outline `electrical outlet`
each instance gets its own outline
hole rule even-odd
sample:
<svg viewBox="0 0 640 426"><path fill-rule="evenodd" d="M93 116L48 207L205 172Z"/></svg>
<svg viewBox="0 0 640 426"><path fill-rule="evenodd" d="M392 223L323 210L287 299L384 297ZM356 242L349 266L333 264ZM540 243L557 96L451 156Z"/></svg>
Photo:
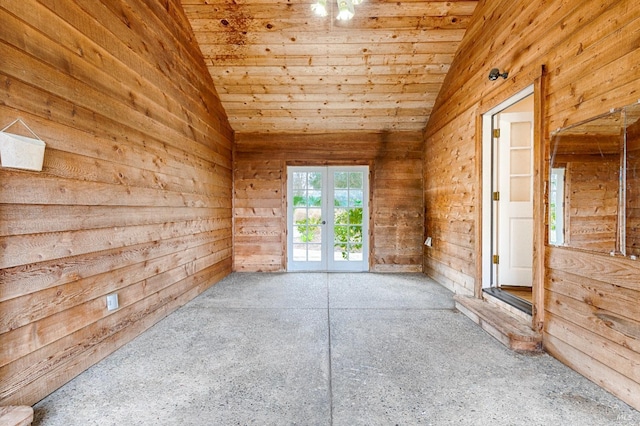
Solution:
<svg viewBox="0 0 640 426"><path fill-rule="evenodd" d="M118 297L117 292L113 294L107 295L107 309L110 311L115 310L119 308Z"/></svg>
<svg viewBox="0 0 640 426"><path fill-rule="evenodd" d="M431 237L427 237L427 238L424 243L424 245L428 247L432 247L432 239Z"/></svg>

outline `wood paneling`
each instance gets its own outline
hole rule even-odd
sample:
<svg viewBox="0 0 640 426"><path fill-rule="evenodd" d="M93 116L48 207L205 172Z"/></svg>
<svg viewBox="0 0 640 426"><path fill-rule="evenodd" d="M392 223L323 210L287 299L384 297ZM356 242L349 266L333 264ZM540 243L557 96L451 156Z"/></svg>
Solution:
<svg viewBox="0 0 640 426"><path fill-rule="evenodd" d="M273 135L237 134L234 164L235 189L234 219L235 223L234 269L240 271L281 271L286 269L286 165L371 165L371 271L417 272L422 270L423 206L422 177L422 138L420 132L398 132L394 133L334 133L314 135Z"/></svg>
<svg viewBox="0 0 640 426"><path fill-rule="evenodd" d="M0 168L0 404L32 404L125 343L229 273L232 266L232 133L181 6L172 0L161 4L154 1L67 2L26 0L18 2L4 2L0 8L0 123L7 124L20 116L47 144L42 173ZM118 292L120 309L107 312L105 295Z"/></svg>
<svg viewBox="0 0 640 426"><path fill-rule="evenodd" d="M336 21L337 9L335 1L327 2L329 16L317 17L310 9L315 0L296 1L268 0L241 2L226 0L181 0L234 130L240 133L291 133L421 131L424 127L436 97L478 1L447 1L415 0L401 3L378 1L366 1L356 6L355 17L349 21Z"/></svg>
<svg viewBox="0 0 640 426"><path fill-rule="evenodd" d="M475 156L478 117L527 85L533 84L543 65L547 71L544 79L543 140L548 141L551 130L573 124L637 101L640 81L637 35L640 25L640 5L630 1L607 0L598 2L569 1L521 2L500 1L480 1L444 83L425 131L425 179L426 233L434 236L433 248L425 249L425 271L456 291L465 292L478 280L479 245L476 240L480 203L480 163ZM544 298L546 311L544 334L545 346L554 355L635 407L640 409L640 379L637 374L638 356L638 303L640 296L636 283L640 272L636 263L631 260L568 249L546 249L546 286L537 300ZM507 80L489 81L487 77L493 67L510 72ZM460 239L460 223L468 229L471 240Z"/></svg>

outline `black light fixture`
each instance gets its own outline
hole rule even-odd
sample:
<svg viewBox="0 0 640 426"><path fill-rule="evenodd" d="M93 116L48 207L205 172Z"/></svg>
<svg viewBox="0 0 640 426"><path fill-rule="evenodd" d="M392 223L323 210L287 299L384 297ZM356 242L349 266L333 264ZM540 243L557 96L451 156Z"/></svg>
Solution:
<svg viewBox="0 0 640 426"><path fill-rule="evenodd" d="M506 70L504 73L500 73L499 69L497 68L493 68L490 72L488 78L490 79L488 80L494 81L501 77L505 79L507 79L508 75L508 73Z"/></svg>

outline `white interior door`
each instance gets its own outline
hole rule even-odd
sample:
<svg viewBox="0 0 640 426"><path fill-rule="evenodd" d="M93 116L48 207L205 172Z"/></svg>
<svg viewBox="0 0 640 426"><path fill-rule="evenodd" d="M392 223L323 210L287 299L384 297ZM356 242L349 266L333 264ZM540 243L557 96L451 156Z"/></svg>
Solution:
<svg viewBox="0 0 640 426"><path fill-rule="evenodd" d="M369 172L367 166L323 167L296 167L292 166L287 168L288 202L288 271L368 271L369 255L368 231L369 213L368 214L369 194L368 182Z"/></svg>
<svg viewBox="0 0 640 426"><path fill-rule="evenodd" d="M497 286L532 286L533 238L533 114L526 112L517 113L500 113L495 115L500 132L497 141L496 177L499 196L497 212L497 252L498 256L497 271Z"/></svg>

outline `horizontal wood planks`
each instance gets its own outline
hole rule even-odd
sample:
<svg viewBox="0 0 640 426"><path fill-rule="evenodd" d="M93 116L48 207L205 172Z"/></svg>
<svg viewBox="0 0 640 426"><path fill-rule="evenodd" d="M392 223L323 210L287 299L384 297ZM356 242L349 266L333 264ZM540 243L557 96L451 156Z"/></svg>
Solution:
<svg viewBox="0 0 640 426"><path fill-rule="evenodd" d="M634 407L640 406L640 310L638 303L640 296L640 287L638 280L640 269L639 263L620 258L612 259L606 255L597 255L560 248L547 248L547 279L545 284L546 296L545 304L547 321L545 325L546 343L549 350L594 381L604 386Z"/></svg>
<svg viewBox="0 0 640 426"><path fill-rule="evenodd" d="M436 97L478 1L449 1L415 0L402 3L401 8L396 2L366 1L356 6L354 19L347 21L336 20L337 2L327 2L328 17L315 16L311 8L314 1L261 0L249 2L238 2L226 0L181 0L233 128L239 133L305 133L342 132L421 131L424 127Z"/></svg>
<svg viewBox="0 0 640 426"><path fill-rule="evenodd" d="M0 123L7 124L20 116L47 144L42 173L0 168L0 403L31 405L230 273L232 265L232 132L181 7L176 1L113 1L105 3L29 1L3 3L0 9L0 57ZM118 293L120 309L106 310L106 294Z"/></svg>
<svg viewBox="0 0 640 426"><path fill-rule="evenodd" d="M286 269L286 165L371 165L371 271L417 272L422 270L423 207L422 178L422 138L419 132L386 133L333 133L313 135L279 135L237 134L234 164L234 217L235 225L234 240L234 269L240 271L281 271Z"/></svg>
<svg viewBox="0 0 640 426"><path fill-rule="evenodd" d="M476 124L479 116L533 82L545 66L542 120L544 125L542 139L548 143L552 130L580 122L637 101L640 88L639 53L636 35L640 27L640 4L627 1L584 2L579 0L538 2L499 1L480 2L444 82L426 129L425 174L426 233L434 238L433 248L425 248L425 271L456 291L467 292L478 278L479 245L476 240L481 194L477 155L480 151ZM640 409L640 378L637 373L639 347L638 320L639 289L634 287L640 272L633 261L567 249L547 249L546 256L544 343L551 353L635 407ZM488 81L488 73L494 67L510 73L507 80Z"/></svg>

